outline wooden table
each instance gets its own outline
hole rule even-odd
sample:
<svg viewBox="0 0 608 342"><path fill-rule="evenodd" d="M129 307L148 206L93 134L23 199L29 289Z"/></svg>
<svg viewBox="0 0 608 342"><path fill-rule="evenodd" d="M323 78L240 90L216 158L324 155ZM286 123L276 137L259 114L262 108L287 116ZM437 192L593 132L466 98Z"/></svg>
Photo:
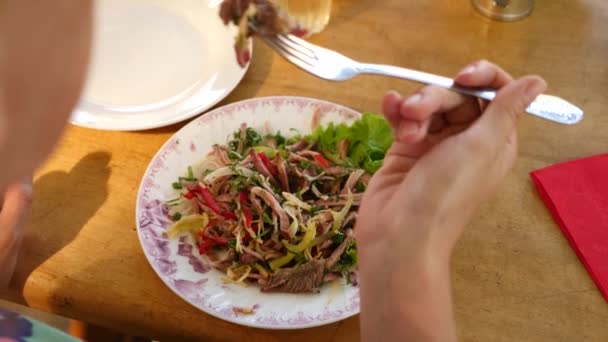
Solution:
<svg viewBox="0 0 608 342"><path fill-rule="evenodd" d="M548 79L550 91L583 106L587 118L577 126L565 127L526 115L521 125L521 155L498 196L482 208L462 238L454 255L452 273L456 316L462 341L608 341L608 306L534 190L528 175L529 171L558 162L608 151L608 3L603 0L574 1L570 0L538 1L532 17L513 23L501 23L486 19L474 11L468 0L407 1L403 0L335 0L333 17L327 30L311 40L362 60L395 64L452 76L466 63L483 57L496 62L517 75L537 73ZM15 281L5 297L24 302L33 307L120 330L171 340L186 338L219 341L358 341L358 317L316 329L296 331L267 331L235 326L204 314L174 295L160 280L145 260L135 232L134 205L140 179L153 154L182 124L156 130L130 133L107 132L71 127L51 159L38 171L35 181L36 197ZM385 91L394 88L407 93L419 86L411 83L380 77L361 77L343 84L324 82L300 71L257 43L253 63L241 85L222 104L258 96L275 95L297 95L323 98L361 110L380 111L380 99Z"/></svg>

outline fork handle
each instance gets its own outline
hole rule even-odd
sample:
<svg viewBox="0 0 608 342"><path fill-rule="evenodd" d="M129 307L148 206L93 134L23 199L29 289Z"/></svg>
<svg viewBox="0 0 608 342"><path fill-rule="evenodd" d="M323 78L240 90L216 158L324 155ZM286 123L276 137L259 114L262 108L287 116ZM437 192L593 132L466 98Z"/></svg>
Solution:
<svg viewBox="0 0 608 342"><path fill-rule="evenodd" d="M480 98L491 101L496 97L496 90L490 89L477 89L467 88L456 85L453 79L420 71L388 65L373 64L359 63L358 72L364 74L374 74L395 77L441 87L460 93ZM584 114L582 110L565 100L555 96L540 94L525 111L528 113L558 123L571 125L577 123L582 120Z"/></svg>

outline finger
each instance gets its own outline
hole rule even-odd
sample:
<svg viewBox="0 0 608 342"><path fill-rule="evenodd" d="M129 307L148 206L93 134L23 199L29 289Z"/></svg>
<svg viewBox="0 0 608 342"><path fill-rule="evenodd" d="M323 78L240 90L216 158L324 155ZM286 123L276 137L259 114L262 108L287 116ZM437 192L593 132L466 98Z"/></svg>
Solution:
<svg viewBox="0 0 608 342"><path fill-rule="evenodd" d="M422 121L428 119L430 119L433 114L446 112L454 109L466 102L466 96L438 86L425 86L413 95L407 98L402 102L400 110L401 117L405 119Z"/></svg>
<svg viewBox="0 0 608 342"><path fill-rule="evenodd" d="M510 75L500 67L485 60L480 60L465 67L455 78L455 82L458 84L469 87L486 87L498 89L513 81L512 75Z"/></svg>
<svg viewBox="0 0 608 342"><path fill-rule="evenodd" d="M403 143L410 144L418 143L424 139L431 123L431 119L427 119L422 121L410 120L402 120L399 126L396 136L398 141Z"/></svg>
<svg viewBox="0 0 608 342"><path fill-rule="evenodd" d="M413 144L402 143L398 141L393 143L389 150L388 150L381 169L377 173L377 177L381 177L394 174L399 174L402 181L403 175L413 167L417 160L431 149L433 145L430 141L424 140L420 142Z"/></svg>
<svg viewBox="0 0 608 342"><path fill-rule="evenodd" d="M32 188L31 184L17 184L19 185L14 185L8 188L5 194L2 210L0 213L0 229L13 229L17 227L21 224L30 206L32 198Z"/></svg>
<svg viewBox="0 0 608 342"><path fill-rule="evenodd" d="M400 120L399 111L400 105L403 100L403 98L398 92L394 91L390 91L384 96L382 106L385 117L391 126L394 132L398 130Z"/></svg>
<svg viewBox="0 0 608 342"><path fill-rule="evenodd" d="M505 86L498 92L496 97L489 105L481 117L465 134L464 140L478 146L489 147L488 153L494 155L513 133L521 115L535 98L545 90L547 86L545 81L541 78L537 76L527 76L510 83Z"/></svg>
<svg viewBox="0 0 608 342"><path fill-rule="evenodd" d="M445 122L449 124L465 124L470 123L474 121L481 115L482 111L479 99L469 96L465 98L465 99L463 104L453 110L446 112L444 116L445 118Z"/></svg>
<svg viewBox="0 0 608 342"><path fill-rule="evenodd" d="M429 127L428 133L431 135L436 134L440 132L447 126L447 122L444 116L445 115L436 115L432 120Z"/></svg>
<svg viewBox="0 0 608 342"><path fill-rule="evenodd" d="M404 120L400 124L398 136L400 141L408 143L412 143L419 142L426 136L427 132L435 132L443 128L446 123L443 117L441 117L437 114L447 113L445 117L448 123L459 123L470 122L479 116L480 110L476 100L470 97L459 94L444 88L433 86L426 86L421 89L415 94L404 100L401 105L399 113Z"/></svg>

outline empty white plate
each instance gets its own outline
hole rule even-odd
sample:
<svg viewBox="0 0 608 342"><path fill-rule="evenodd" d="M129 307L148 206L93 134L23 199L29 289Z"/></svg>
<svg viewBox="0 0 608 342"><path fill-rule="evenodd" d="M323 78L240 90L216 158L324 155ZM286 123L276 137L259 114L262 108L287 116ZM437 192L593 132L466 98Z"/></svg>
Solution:
<svg viewBox="0 0 608 342"><path fill-rule="evenodd" d="M70 121L76 125L105 130L136 130L149 129L168 125L190 118L210 108L228 95L239 83L247 69L238 66L233 48L237 28L224 26L218 15L220 1L209 0L97 0L96 5L94 39L92 55L87 82L80 102Z"/></svg>

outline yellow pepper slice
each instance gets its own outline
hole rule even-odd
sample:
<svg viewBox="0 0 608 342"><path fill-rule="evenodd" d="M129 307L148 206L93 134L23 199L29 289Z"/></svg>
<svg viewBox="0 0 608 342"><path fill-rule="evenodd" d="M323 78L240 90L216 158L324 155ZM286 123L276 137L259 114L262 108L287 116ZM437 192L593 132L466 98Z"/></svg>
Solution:
<svg viewBox="0 0 608 342"><path fill-rule="evenodd" d="M289 244L286 240L281 241L289 251L293 253L300 253L302 252L311 246L316 236L316 222L312 221L309 224L304 236L300 242L296 245Z"/></svg>
<svg viewBox="0 0 608 342"><path fill-rule="evenodd" d="M170 239L173 239L180 235L184 233L197 233L207 225L209 221L207 214L203 213L202 215L190 215L182 218L178 221L172 224L167 231L167 234Z"/></svg>
<svg viewBox="0 0 608 342"><path fill-rule="evenodd" d="M338 232L340 229L344 220L350 209L354 201L354 197L351 191L349 189L348 193L347 198L345 205L341 211L336 213L337 212L332 211L332 213L334 220L332 230L334 232Z"/></svg>
<svg viewBox="0 0 608 342"><path fill-rule="evenodd" d="M270 269L274 271L283 266L289 263L295 256L295 254L289 253L286 254L286 255L277 259L275 259L269 262Z"/></svg>

